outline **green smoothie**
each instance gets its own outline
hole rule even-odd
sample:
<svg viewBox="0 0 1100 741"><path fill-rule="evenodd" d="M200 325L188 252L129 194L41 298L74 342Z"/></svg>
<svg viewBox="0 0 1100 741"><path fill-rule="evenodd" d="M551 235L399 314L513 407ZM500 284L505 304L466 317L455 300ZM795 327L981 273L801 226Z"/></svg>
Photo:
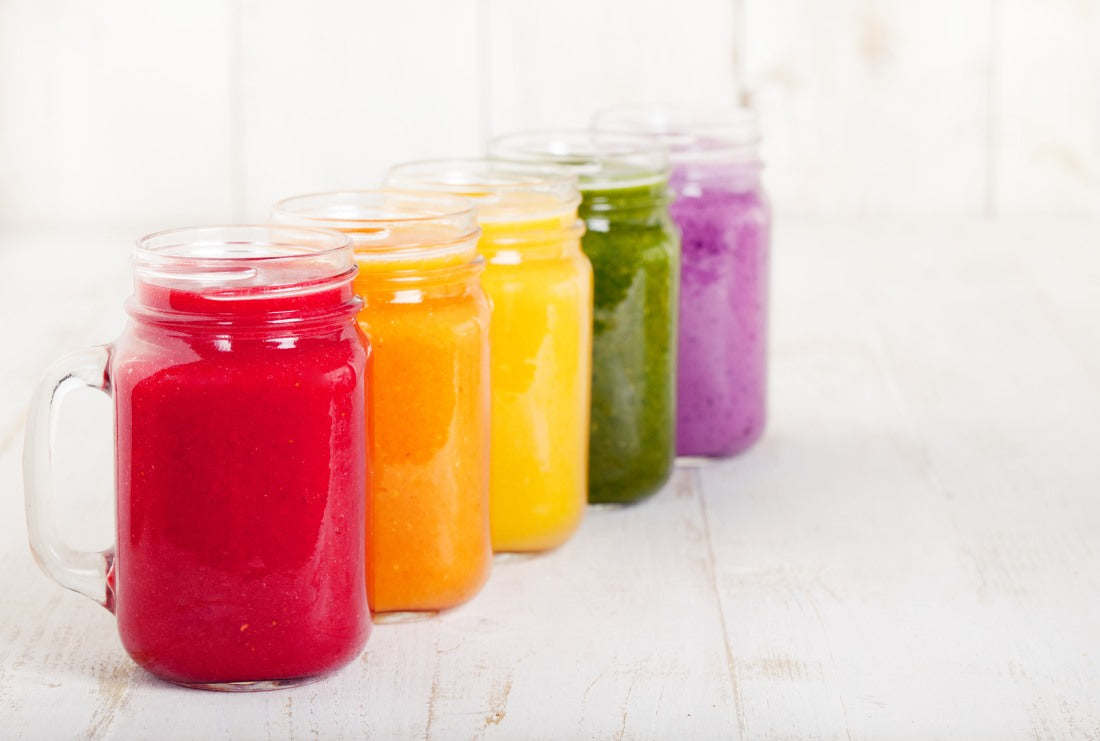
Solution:
<svg viewBox="0 0 1100 741"><path fill-rule="evenodd" d="M655 493L668 480L674 459L675 437L675 377L679 240L667 213L667 196L663 182L651 185L616 189L584 189L580 213L588 228L581 245L594 266L594 306L593 367L589 480L589 501L596 503L629 503Z"/></svg>

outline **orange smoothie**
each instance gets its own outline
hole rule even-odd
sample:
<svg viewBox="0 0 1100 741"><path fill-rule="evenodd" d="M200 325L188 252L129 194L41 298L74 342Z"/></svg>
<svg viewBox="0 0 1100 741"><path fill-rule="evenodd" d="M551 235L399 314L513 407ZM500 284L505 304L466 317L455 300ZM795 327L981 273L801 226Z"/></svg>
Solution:
<svg viewBox="0 0 1100 741"><path fill-rule="evenodd" d="M377 613L426 612L453 607L473 597L488 578L491 559L488 494L489 456L489 306L478 280L484 265L476 250L478 231L472 205L460 199L405 196L380 191L307 196L280 203L275 215L301 222L303 210L316 227L321 221L350 235L355 243L359 273L354 286L365 302L357 320L374 348L369 454L372 460L368 497L371 507L367 553L367 587L371 608Z"/></svg>

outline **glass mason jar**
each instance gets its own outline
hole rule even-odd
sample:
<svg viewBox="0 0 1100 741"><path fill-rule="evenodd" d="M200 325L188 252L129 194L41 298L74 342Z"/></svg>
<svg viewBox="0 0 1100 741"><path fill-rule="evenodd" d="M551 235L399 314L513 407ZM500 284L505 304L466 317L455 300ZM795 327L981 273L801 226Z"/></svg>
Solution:
<svg viewBox="0 0 1100 741"><path fill-rule="evenodd" d="M490 143L490 155L510 161L561 165L577 175L582 201L579 212L587 227L581 246L593 264L594 284L593 361L589 472L589 501L593 503L632 503L656 492L670 477L674 457L676 328L679 276L679 239L668 213L667 166L665 151L645 137L597 135L584 131L548 131L499 136Z"/></svg>
<svg viewBox="0 0 1100 741"><path fill-rule="evenodd" d="M490 328L491 428L490 520L493 549L498 552L530 552L550 549L564 542L579 526L587 497L588 440L591 372L592 269L579 244L584 225L576 217L580 199L574 177L564 172L535 171L495 160L427 160L396 166L387 174L387 185L395 188L449 193L474 198L482 231L478 249L487 262L481 282L492 304Z"/></svg>
<svg viewBox="0 0 1100 741"><path fill-rule="evenodd" d="M368 492L372 512L367 559L368 593L372 609L388 621L402 620L453 607L472 598L487 580L491 564L488 491L489 461L489 306L479 281L485 262L477 253L478 229L474 204L463 198L407 194L394 191L346 191L300 196L280 201L272 216L279 222L334 228L351 236L360 272L354 288L364 301L358 320L374 349L371 419L372 476Z"/></svg>
<svg viewBox="0 0 1100 741"><path fill-rule="evenodd" d="M353 319L361 306L351 287L355 269L350 240L336 232L246 226L180 229L141 238L134 253L135 290L126 307L131 320L116 343L71 354L52 367L33 399L27 430L24 462L30 543L38 563L54 580L99 602L115 613L123 646L138 664L167 681L210 689L266 689L297 683L333 671L360 654L371 628L363 571L365 530L364 396L369 351ZM83 385L112 395L115 409L117 528L115 548L102 553L75 552L60 541L54 510L50 443L56 410L65 392Z"/></svg>
<svg viewBox="0 0 1100 741"><path fill-rule="evenodd" d="M605 131L650 134L668 147L672 163L671 187L676 196L670 210L682 233L682 269L680 302L677 452L684 457L725 457L745 450L759 439L766 425L768 281L771 211L760 180L759 127L753 112L743 109L670 108L630 106L605 110L594 117L594 129Z"/></svg>

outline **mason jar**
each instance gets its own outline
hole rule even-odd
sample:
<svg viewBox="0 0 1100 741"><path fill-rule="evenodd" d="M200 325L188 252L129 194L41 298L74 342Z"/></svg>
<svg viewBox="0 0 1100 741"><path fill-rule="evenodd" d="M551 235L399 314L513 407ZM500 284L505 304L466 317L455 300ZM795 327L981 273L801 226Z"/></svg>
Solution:
<svg viewBox="0 0 1100 741"><path fill-rule="evenodd" d="M481 280L492 305L490 328L491 426L490 521L493 547L496 552L534 552L553 548L566 540L579 526L587 497L587 482L592 320L592 269L579 244L584 228L576 213L581 199L573 175L485 159L451 159L407 163L390 169L385 181L391 187L456 194L475 200L482 232L478 247L487 264Z"/></svg>
<svg viewBox="0 0 1100 741"><path fill-rule="evenodd" d="M169 230L140 239L134 252L134 296L125 304L130 320L117 342L70 355L51 368L32 403L25 449L28 532L37 562L59 583L86 595L115 613L123 646L138 664L167 681L208 689L253 690L293 685L331 672L359 655L371 630L364 571L366 455L365 416L369 350L354 322L361 303L351 288L356 271L349 238L339 233L277 227L231 226ZM59 540L52 483L51 440L58 405L71 388L98 388L114 398L117 527L115 547L99 554L74 551Z"/></svg>
<svg viewBox="0 0 1100 741"><path fill-rule="evenodd" d="M594 276L593 364L589 467L589 501L593 503L631 503L659 491L671 474L675 443L675 394L677 314L679 279L679 236L669 216L668 166L664 149L648 138L624 135L600 135L585 131L544 131L497 136L490 144L490 155L510 161L557 165L575 173L582 196L579 212L587 227L581 244L592 265Z"/></svg>
<svg viewBox="0 0 1100 741"><path fill-rule="evenodd" d="M467 199L378 190L322 193L285 199L273 208L276 222L338 229L352 238L359 272L353 287L364 302L357 321L374 348L374 381L370 395L372 474L367 494L371 510L367 558L367 582L371 608L385 621L405 620L455 606L474 597L488 577L492 559L489 530L489 305L480 282L485 260L477 252L478 228L474 204Z"/></svg>
<svg viewBox="0 0 1100 741"><path fill-rule="evenodd" d="M593 123L595 130L649 134L668 148L672 163L670 184L675 196L670 210L682 233L682 267L680 301L677 453L684 457L705 458L735 455L751 446L763 435L767 413L767 363L769 256L771 212L761 180L760 133L755 113L745 109L625 106L598 112Z"/></svg>

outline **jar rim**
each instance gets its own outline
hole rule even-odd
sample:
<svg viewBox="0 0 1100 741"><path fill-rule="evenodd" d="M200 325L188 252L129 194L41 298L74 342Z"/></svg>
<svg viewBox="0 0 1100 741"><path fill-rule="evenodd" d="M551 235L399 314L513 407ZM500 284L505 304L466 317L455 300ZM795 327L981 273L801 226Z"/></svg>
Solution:
<svg viewBox="0 0 1100 741"><path fill-rule="evenodd" d="M337 231L289 226L252 224L234 225L230 224L176 228L148 234L136 240L131 259L137 277L143 281L193 291L277 291L298 287L315 286L335 280L350 279L356 270L351 238Z"/></svg>
<svg viewBox="0 0 1100 741"><path fill-rule="evenodd" d="M670 158L676 163L704 159L720 159L750 162L758 160L757 150L761 140L761 134L758 115L753 109L744 107L702 105L626 104L604 108L593 115L591 127L594 131L610 133L629 133L651 137L662 143L668 150Z"/></svg>
<svg viewBox="0 0 1100 741"><path fill-rule="evenodd" d="M220 224L167 229L145 235L135 241L134 252L135 259L153 258L187 260L226 260L267 261L292 260L307 256L350 254L351 240L347 235L332 229L301 227L289 225L237 224Z"/></svg>
<svg viewBox="0 0 1100 741"><path fill-rule="evenodd" d="M389 188L309 193L282 199L273 206L271 219L277 223L339 230L351 238L357 261L430 258L465 252L479 234L476 205L471 199L420 191L404 191Z"/></svg>
<svg viewBox="0 0 1100 741"><path fill-rule="evenodd" d="M635 134L614 132L599 132L586 129L542 129L518 132L496 136L489 142L489 157L525 163L551 164L566 168L577 176L579 191L635 187L660 184L668 180L669 166L666 147L654 138Z"/></svg>
<svg viewBox="0 0 1100 741"><path fill-rule="evenodd" d="M384 182L387 187L403 190L451 194L471 199L477 204L479 222L484 223L520 222L573 216L581 200L576 174L561 166L519 162L488 157L480 158L442 158L411 161L392 166L385 175Z"/></svg>
<svg viewBox="0 0 1100 741"><path fill-rule="evenodd" d="M452 220L460 224L467 220L472 224L475 206L469 199L434 193L400 191L390 188L312 192L278 200L273 207L273 215L280 219L279 223L296 223L282 220L296 218L313 223L333 225L326 228L353 227L366 223L381 225L414 221L425 223Z"/></svg>

